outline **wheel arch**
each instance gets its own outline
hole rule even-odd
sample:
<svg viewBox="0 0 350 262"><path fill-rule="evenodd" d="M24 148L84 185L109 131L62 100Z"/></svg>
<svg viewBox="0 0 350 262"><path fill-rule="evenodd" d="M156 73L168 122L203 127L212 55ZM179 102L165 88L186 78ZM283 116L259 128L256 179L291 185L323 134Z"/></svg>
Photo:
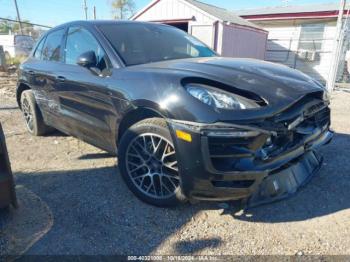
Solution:
<svg viewBox="0 0 350 262"><path fill-rule="evenodd" d="M161 118L166 119L166 116L159 111L153 108L147 107L139 107L133 110L132 110L125 114L120 123L118 127L117 134L117 145L119 145L119 143L124 133L133 125L145 119L157 117L157 118Z"/></svg>

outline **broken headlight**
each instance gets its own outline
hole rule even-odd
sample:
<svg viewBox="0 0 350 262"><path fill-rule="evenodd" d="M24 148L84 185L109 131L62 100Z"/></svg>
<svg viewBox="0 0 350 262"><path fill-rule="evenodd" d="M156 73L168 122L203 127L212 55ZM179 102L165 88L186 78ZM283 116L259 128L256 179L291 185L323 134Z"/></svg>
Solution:
<svg viewBox="0 0 350 262"><path fill-rule="evenodd" d="M212 107L217 109L238 110L250 109L259 107L259 105L253 101L239 95L234 94L209 86L201 84L188 84L186 87L188 93L202 102Z"/></svg>

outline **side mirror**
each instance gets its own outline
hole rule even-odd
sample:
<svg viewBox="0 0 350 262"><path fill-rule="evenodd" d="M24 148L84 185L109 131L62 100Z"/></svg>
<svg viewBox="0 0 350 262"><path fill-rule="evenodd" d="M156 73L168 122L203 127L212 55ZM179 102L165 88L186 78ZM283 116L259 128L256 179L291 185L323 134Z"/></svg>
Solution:
<svg viewBox="0 0 350 262"><path fill-rule="evenodd" d="M77 64L83 67L85 67L87 68L96 66L97 62L97 59L94 51L89 51L80 55L77 59Z"/></svg>

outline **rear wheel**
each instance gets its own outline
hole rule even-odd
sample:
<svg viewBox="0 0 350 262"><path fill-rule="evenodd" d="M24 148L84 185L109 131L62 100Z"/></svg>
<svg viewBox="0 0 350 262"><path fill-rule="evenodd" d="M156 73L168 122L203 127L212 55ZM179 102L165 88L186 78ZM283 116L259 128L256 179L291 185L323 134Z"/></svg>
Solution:
<svg viewBox="0 0 350 262"><path fill-rule="evenodd" d="M29 133L35 136L41 136L49 133L53 131L54 129L46 125L43 120L40 110L37 104L33 93L32 90L25 90L21 95L21 108L24 118L27 129Z"/></svg>
<svg viewBox="0 0 350 262"><path fill-rule="evenodd" d="M119 148L119 166L123 178L130 190L140 199L150 204L163 207L175 206L186 200L182 193L180 185L180 178L177 164L176 153L170 133L166 123L163 119L155 118L144 120L132 126L122 137Z"/></svg>

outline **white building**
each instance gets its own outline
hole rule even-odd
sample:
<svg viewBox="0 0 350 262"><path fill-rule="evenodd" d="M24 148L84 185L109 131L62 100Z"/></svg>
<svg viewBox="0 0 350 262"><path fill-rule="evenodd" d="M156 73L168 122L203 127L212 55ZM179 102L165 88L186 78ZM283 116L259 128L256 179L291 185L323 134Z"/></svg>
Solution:
<svg viewBox="0 0 350 262"><path fill-rule="evenodd" d="M240 16L250 21L263 28L269 32L266 56L266 60L281 63L300 70L325 83L332 79L332 62L335 56L335 50L337 30L337 20L339 7L338 3L331 4L296 6L274 7L236 11ZM346 81L343 77L349 78L345 69L345 52L349 49L347 36L345 37L338 67L338 72L337 81ZM348 12L346 9L344 20L348 20Z"/></svg>
<svg viewBox="0 0 350 262"><path fill-rule="evenodd" d="M32 37L28 35L15 35L11 34L3 35L0 34L0 46L2 46L6 57L6 59L13 58L17 56L27 56L30 52L34 45L34 41Z"/></svg>
<svg viewBox="0 0 350 262"><path fill-rule="evenodd" d="M157 22L175 26L193 35L224 56L233 57L242 57L264 59L265 55L267 36L267 32L256 25L248 21L225 9L210 5L194 0L154 0L147 6L132 17L131 20Z"/></svg>

